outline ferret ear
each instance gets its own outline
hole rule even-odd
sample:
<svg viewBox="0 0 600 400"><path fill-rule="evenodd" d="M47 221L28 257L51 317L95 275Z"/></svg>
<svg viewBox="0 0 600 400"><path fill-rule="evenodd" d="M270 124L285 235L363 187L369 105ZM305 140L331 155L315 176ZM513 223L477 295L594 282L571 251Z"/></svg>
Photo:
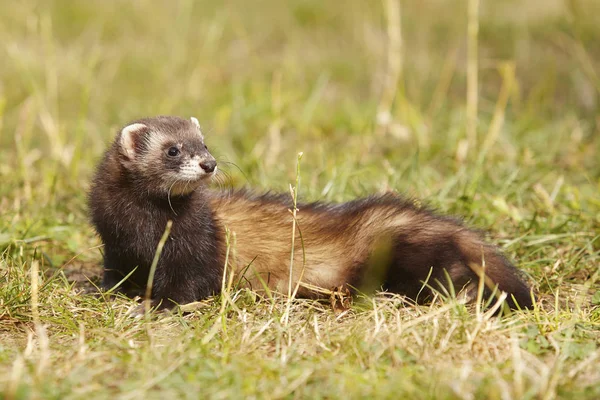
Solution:
<svg viewBox="0 0 600 400"><path fill-rule="evenodd" d="M139 123L133 123L123 128L120 135L120 139L121 151L125 156L131 160L135 159L136 149L136 143L139 139L142 134L148 130L147 126L143 124Z"/></svg>
<svg viewBox="0 0 600 400"><path fill-rule="evenodd" d="M200 125L198 119L194 117L190 117L190 120L192 123L197 129L201 137L203 138L203 134L202 134Z"/></svg>

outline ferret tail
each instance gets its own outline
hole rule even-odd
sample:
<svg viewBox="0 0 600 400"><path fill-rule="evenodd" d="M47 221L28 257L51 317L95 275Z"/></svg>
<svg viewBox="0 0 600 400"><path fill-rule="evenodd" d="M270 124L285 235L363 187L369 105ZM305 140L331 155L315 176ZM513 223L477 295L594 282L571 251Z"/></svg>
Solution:
<svg viewBox="0 0 600 400"><path fill-rule="evenodd" d="M520 273L495 247L485 243L473 231L462 231L457 236L456 241L462 255L467 268L466 273L476 277L476 282L482 279L485 285L484 295L489 295L495 291L496 293L507 292L506 304L512 309L529 309L533 308L534 298L531 287L525 282Z"/></svg>

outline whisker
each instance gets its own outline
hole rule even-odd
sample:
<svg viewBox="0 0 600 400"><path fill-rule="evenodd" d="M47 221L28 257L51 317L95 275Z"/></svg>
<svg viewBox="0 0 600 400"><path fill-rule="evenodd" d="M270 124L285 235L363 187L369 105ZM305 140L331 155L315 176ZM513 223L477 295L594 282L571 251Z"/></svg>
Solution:
<svg viewBox="0 0 600 400"><path fill-rule="evenodd" d="M231 189L233 187L231 179L227 179L224 175L219 175L218 180L219 178L219 186L221 190Z"/></svg>
<svg viewBox="0 0 600 400"><path fill-rule="evenodd" d="M185 193L189 193L187 191L188 187L192 181L191 180L187 180L185 183L184 190ZM195 189L194 187L194 189L189 192L193 192Z"/></svg>
<svg viewBox="0 0 600 400"><path fill-rule="evenodd" d="M231 188L232 188L232 179L230 174L224 171L220 170L216 172L218 173L213 176L213 178L217 183L220 189Z"/></svg>
<svg viewBox="0 0 600 400"><path fill-rule="evenodd" d="M246 183L249 183L249 179L247 175L244 172L236 163L228 161L222 160L220 160L219 163L235 167L244 177L246 181Z"/></svg>
<svg viewBox="0 0 600 400"><path fill-rule="evenodd" d="M220 176L217 172L217 174L213 174L210 178L211 181L216 183L219 189L222 189Z"/></svg>
<svg viewBox="0 0 600 400"><path fill-rule="evenodd" d="M176 179L175 180L171 185L169 188L167 196L168 202L170 208L173 212L176 217L177 215L177 214L174 209L171 202L171 191L173 187L173 186L180 180Z"/></svg>
<svg viewBox="0 0 600 400"><path fill-rule="evenodd" d="M224 179L224 183L226 179L227 180L232 181L232 177L230 173L226 171L217 171L217 176L218 176Z"/></svg>

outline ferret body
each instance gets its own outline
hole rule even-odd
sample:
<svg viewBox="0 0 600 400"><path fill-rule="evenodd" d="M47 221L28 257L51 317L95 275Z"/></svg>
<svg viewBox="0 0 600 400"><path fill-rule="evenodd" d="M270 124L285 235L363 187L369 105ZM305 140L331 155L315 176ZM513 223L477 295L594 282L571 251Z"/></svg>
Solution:
<svg viewBox="0 0 600 400"><path fill-rule="evenodd" d="M188 120L176 117L156 117L136 121L123 128L100 164L93 182L89 200L92 221L104 244L104 288L112 288L130 274L120 287L130 295L145 289L151 264L168 221L173 221L172 228L159 259L152 289L152 300L163 307L199 300L220 292L227 253L229 269L238 275L236 279L255 290L268 289L283 293L288 291L292 239L293 205L289 195L257 194L247 191L218 191L209 189L204 182L216 171L216 162L208 150L196 119ZM484 278L487 297L495 288L508 293L507 304L512 308L532 308L531 291L514 266L493 246L484 242L479 234L453 219L436 214L394 194L389 193L338 204L313 203L298 204L291 285L299 287L298 296L313 297L320 295L315 288L360 287L366 282L376 282L379 288L404 295L420 303L431 298L432 289L457 293L463 289L470 298L475 297L479 280Z"/></svg>

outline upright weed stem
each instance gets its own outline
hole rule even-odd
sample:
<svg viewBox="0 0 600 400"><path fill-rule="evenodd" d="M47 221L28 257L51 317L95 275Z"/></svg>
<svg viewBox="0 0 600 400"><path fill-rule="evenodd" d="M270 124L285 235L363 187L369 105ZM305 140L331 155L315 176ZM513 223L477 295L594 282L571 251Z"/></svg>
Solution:
<svg viewBox="0 0 600 400"><path fill-rule="evenodd" d="M292 299L293 299L292 292L293 272L295 249L295 242L297 219L297 198L300 179L300 163L303 153L299 152L297 156L296 179L294 187L289 186L293 201L293 209L291 210L292 216L292 227L291 248L290 261L288 285L288 299L285 313L282 318L283 323L287 323Z"/></svg>

